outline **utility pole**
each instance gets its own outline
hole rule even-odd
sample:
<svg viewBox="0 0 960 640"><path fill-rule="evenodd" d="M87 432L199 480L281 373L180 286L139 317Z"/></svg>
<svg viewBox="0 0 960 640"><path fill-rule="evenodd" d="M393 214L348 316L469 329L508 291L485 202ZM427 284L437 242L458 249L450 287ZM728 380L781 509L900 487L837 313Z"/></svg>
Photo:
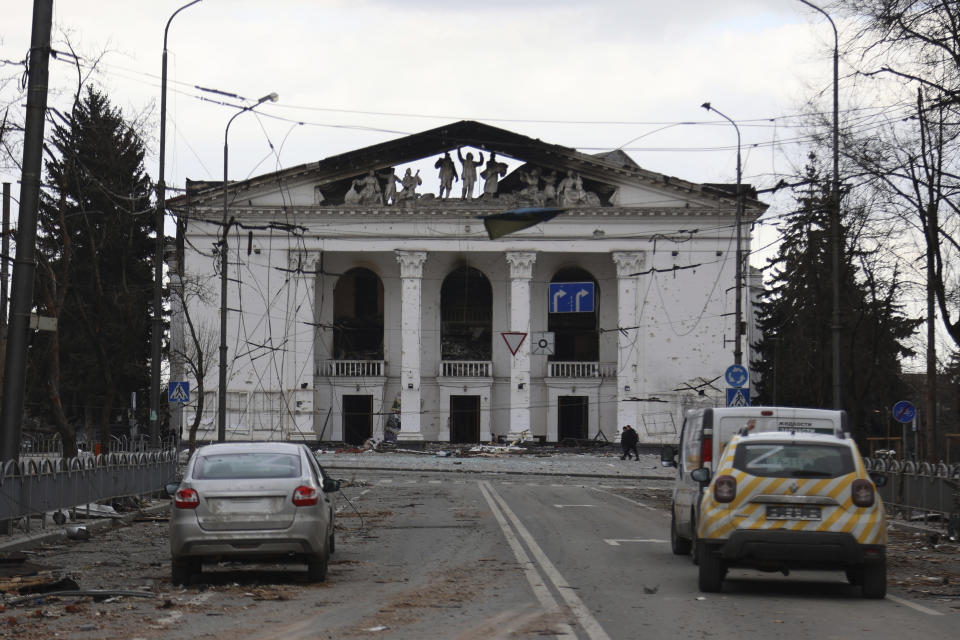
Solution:
<svg viewBox="0 0 960 640"><path fill-rule="evenodd" d="M18 459L25 388L26 358L30 315L33 304L33 289L35 270L35 250L42 165L43 144L49 73L50 39L52 24L52 0L34 0L31 42L29 57L29 73L22 170L18 233L11 294L12 305L7 340L7 351L4 366L4 400L0 414L0 460Z"/></svg>

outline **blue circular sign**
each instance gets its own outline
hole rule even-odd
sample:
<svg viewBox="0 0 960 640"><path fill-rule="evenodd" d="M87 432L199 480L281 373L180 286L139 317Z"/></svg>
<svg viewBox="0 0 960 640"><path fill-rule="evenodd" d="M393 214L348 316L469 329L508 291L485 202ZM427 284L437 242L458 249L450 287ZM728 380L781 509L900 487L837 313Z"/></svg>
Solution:
<svg viewBox="0 0 960 640"><path fill-rule="evenodd" d="M748 379L748 373L745 367L739 364L735 364L728 367L725 372L725 380L729 386L738 388L744 386Z"/></svg>
<svg viewBox="0 0 960 640"><path fill-rule="evenodd" d="M893 407L892 411L894 419L901 423L908 423L914 420L916 416L916 410L914 405L908 401L898 401Z"/></svg>

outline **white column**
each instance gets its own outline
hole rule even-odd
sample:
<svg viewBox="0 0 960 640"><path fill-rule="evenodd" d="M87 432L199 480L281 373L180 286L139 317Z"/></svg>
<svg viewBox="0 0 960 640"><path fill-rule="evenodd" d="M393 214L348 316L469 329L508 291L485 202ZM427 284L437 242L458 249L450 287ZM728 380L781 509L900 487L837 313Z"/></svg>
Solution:
<svg viewBox="0 0 960 640"><path fill-rule="evenodd" d="M512 355L511 366L509 439L513 439L526 430L532 437L530 410L530 309L531 305L530 286L532 271L537 255L533 252L506 252L506 259L509 265L511 282L510 297L509 330L528 334L516 354Z"/></svg>
<svg viewBox="0 0 960 640"><path fill-rule="evenodd" d="M423 440L421 425L421 383L422 267L427 258L427 253L422 251L403 251L398 250L395 255L400 266L401 280L401 430L397 438L401 440Z"/></svg>
<svg viewBox="0 0 960 640"><path fill-rule="evenodd" d="M315 414L316 394L314 379L316 371L315 356L315 295L318 266L321 258L320 250L288 250L289 283L286 302L289 334L287 341L287 354L284 359L285 369L279 391L284 394L285 405L289 408L284 412L282 439L309 440L316 436ZM281 344L282 336L272 335L273 344Z"/></svg>
<svg viewBox="0 0 960 640"><path fill-rule="evenodd" d="M617 318L618 334L617 379L617 418L616 433L606 435L618 441L623 426L629 424L643 436L643 429L636 423L638 415L638 403L629 401L631 397L642 397L639 380L642 340L642 333L637 327L640 316L637 278L633 275L641 270L645 262L645 254L641 252L613 252L612 258L616 266L618 290L617 302L618 314Z"/></svg>

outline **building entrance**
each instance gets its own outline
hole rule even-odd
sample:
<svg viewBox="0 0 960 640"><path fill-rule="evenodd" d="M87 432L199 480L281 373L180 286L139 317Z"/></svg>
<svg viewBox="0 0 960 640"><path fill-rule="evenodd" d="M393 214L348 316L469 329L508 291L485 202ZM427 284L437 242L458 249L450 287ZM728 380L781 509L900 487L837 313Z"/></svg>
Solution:
<svg viewBox="0 0 960 640"><path fill-rule="evenodd" d="M588 396L558 396L558 442L569 438L578 439L586 439L588 435Z"/></svg>
<svg viewBox="0 0 960 640"><path fill-rule="evenodd" d="M343 395L342 399L343 403L343 441L350 444L360 445L372 436L372 415L373 395Z"/></svg>
<svg viewBox="0 0 960 640"><path fill-rule="evenodd" d="M450 396L450 443L477 443L480 439L480 395L471 395L469 396Z"/></svg>

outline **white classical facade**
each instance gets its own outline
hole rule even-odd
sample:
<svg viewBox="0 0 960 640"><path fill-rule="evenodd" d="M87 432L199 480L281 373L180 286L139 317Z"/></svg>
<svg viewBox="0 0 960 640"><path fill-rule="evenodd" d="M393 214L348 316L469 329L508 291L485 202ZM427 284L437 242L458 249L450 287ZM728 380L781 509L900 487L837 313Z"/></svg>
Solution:
<svg viewBox="0 0 960 640"><path fill-rule="evenodd" d="M549 442L603 438L614 441L623 425L632 424L644 443L675 442L683 410L697 403L724 404L723 372L733 361L736 190L722 185L700 185L646 171L622 154L588 155L473 122L461 122L291 169L228 185L228 299L221 305L219 261L224 207L223 184L200 185L170 204L182 220L184 255L171 267L184 284L184 306L174 306L174 349L195 363L199 344L206 363L202 382L189 367L181 375L205 396L198 439L217 438L219 313L227 311L227 439L358 442L384 436L388 418L399 414L400 441L488 442L525 436ZM468 149L489 162L492 151L522 164L509 174L497 165L479 177L476 197L442 199L410 182L394 196L389 190L399 166ZM519 207L556 207L564 211L550 220L491 241L481 218ZM745 196L745 226L761 214L766 205ZM745 318L752 318L752 298L743 287ZM198 406L195 400L185 408L184 423L190 424ZM744 338L745 363L752 351Z"/></svg>

